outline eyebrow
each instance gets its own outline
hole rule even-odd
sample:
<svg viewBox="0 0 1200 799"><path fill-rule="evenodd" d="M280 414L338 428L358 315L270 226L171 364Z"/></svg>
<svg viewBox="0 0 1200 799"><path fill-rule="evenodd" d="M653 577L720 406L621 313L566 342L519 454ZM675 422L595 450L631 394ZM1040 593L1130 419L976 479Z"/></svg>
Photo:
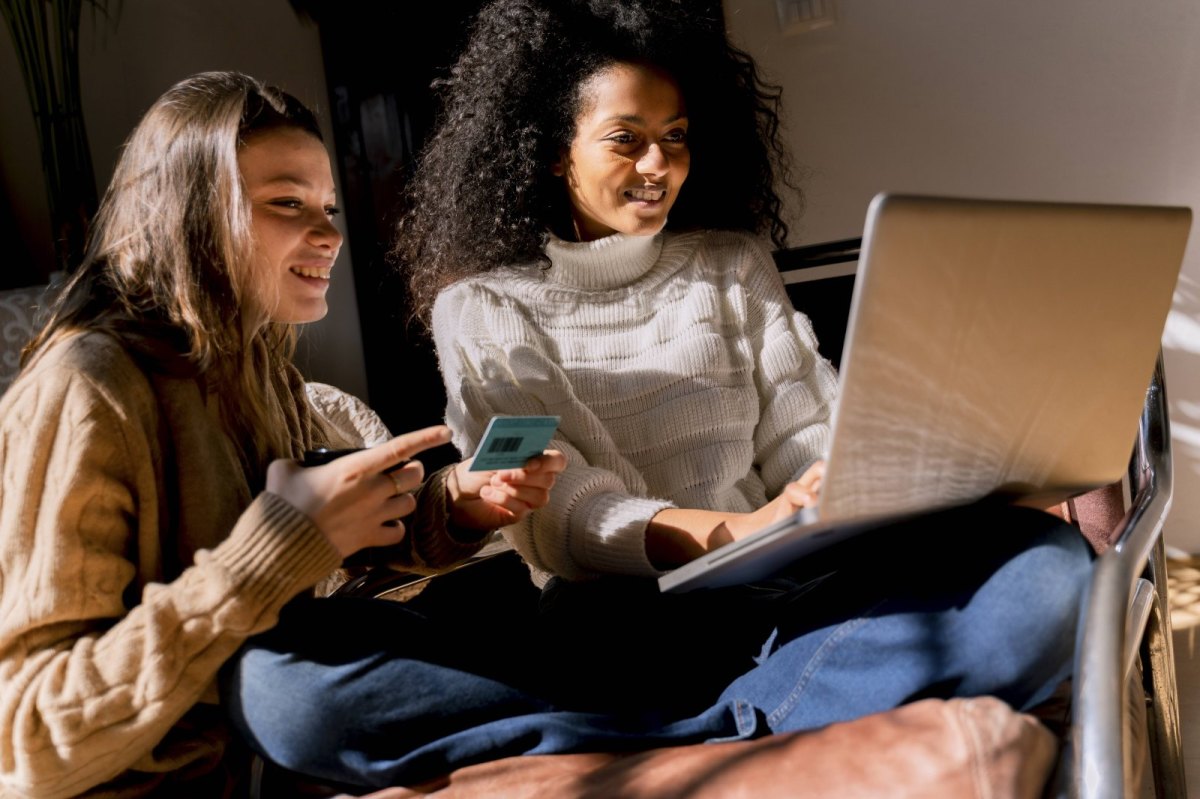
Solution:
<svg viewBox="0 0 1200 799"><path fill-rule="evenodd" d="M639 124L647 124L645 119L639 115L631 114L629 115L615 115L602 120L602 124L607 124L613 122L625 122ZM665 120L662 124L670 124L687 118L687 113L679 113Z"/></svg>
<svg viewBox="0 0 1200 799"><path fill-rule="evenodd" d="M262 181L260 185L266 187L272 187L278 184L286 184L305 189L311 189L315 188L311 182L299 176L287 173L272 176ZM336 187L332 187L328 190L330 194L336 194Z"/></svg>
<svg viewBox="0 0 1200 799"><path fill-rule="evenodd" d="M309 181L299 176L283 173L283 174L271 176L261 182L265 184L288 183L307 188L311 188L313 184Z"/></svg>

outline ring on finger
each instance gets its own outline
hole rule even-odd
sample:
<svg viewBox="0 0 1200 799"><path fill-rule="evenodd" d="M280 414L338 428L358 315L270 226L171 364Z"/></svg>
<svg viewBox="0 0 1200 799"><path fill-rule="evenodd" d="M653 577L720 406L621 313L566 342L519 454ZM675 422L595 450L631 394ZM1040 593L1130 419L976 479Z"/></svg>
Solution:
<svg viewBox="0 0 1200 799"><path fill-rule="evenodd" d="M391 479L394 489L394 495L397 496L406 493L405 489L403 487L400 477L396 471L389 471L384 473Z"/></svg>

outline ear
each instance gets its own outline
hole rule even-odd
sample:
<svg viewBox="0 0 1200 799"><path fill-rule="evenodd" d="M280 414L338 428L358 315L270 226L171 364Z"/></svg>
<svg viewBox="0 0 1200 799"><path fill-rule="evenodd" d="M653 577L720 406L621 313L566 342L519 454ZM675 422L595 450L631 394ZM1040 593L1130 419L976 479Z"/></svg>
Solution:
<svg viewBox="0 0 1200 799"><path fill-rule="evenodd" d="M552 163L550 167L552 174L557 177L561 177L565 175L566 171L566 155L560 153L559 158Z"/></svg>

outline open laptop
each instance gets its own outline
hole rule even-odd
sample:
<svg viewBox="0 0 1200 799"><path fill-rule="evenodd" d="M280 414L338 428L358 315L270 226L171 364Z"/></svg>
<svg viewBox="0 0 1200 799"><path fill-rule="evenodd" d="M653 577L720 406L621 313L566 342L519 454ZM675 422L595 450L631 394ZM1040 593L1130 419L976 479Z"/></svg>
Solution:
<svg viewBox="0 0 1200 799"><path fill-rule="evenodd" d="M869 205L852 300L819 505L710 553L659 578L663 592L725 586L761 578L803 555L877 526L881 517L898 517L1002 493L1024 503L1048 507L1070 496L1123 479L1190 232L1191 210L1181 207L987 200L880 194Z"/></svg>

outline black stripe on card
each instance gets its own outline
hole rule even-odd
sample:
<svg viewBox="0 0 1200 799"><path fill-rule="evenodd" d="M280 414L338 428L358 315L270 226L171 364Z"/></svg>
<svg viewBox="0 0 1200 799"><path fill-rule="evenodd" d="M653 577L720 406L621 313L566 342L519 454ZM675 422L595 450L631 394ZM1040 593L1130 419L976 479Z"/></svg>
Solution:
<svg viewBox="0 0 1200 799"><path fill-rule="evenodd" d="M488 454L497 453L505 453L517 451L523 441L523 437L506 437L494 439L487 450Z"/></svg>

